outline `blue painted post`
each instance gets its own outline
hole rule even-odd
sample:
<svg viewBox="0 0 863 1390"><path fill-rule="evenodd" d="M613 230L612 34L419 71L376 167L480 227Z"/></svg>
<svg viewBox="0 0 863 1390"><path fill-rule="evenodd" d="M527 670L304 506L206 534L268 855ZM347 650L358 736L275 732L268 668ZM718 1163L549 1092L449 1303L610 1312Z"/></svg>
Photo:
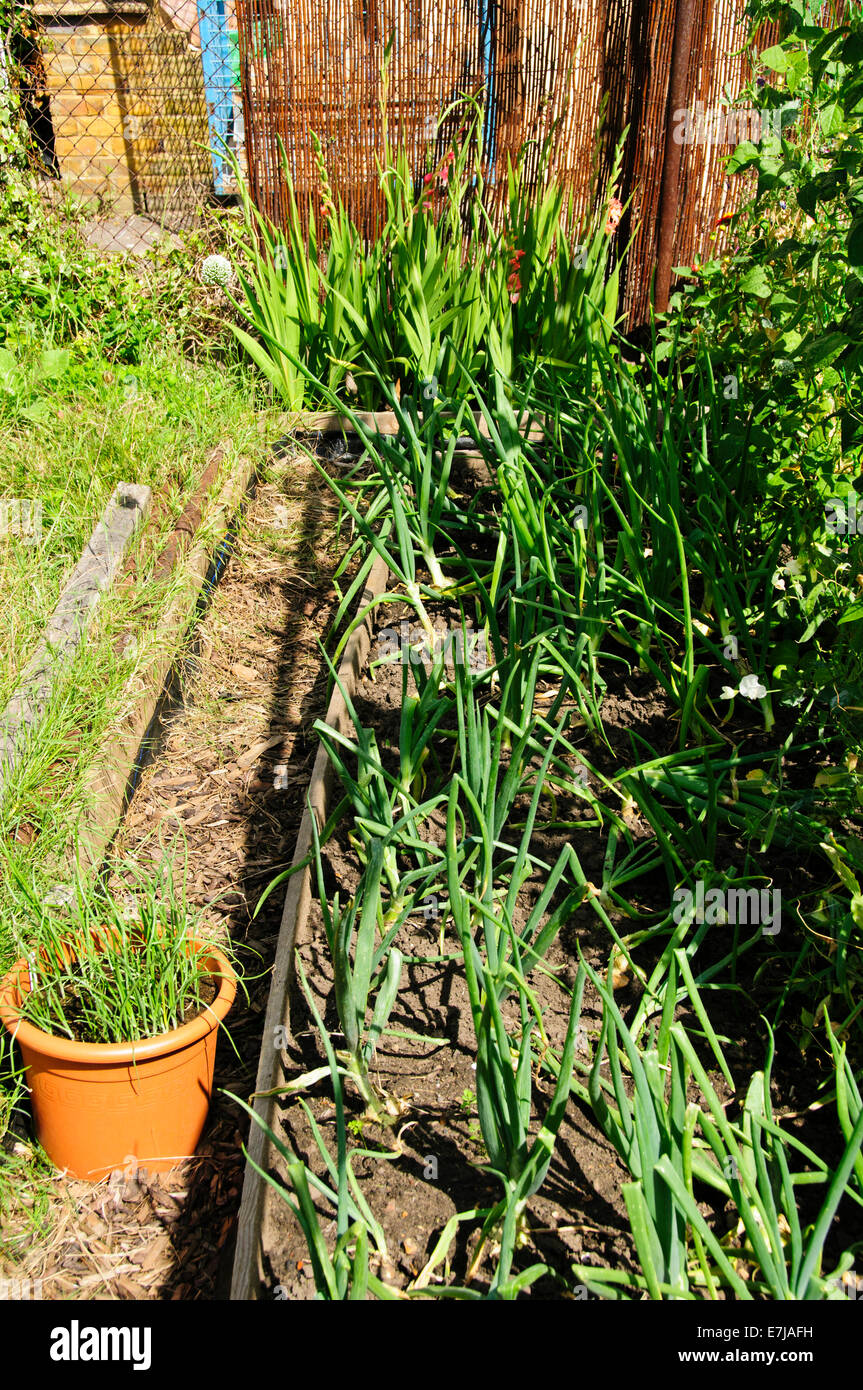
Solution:
<svg viewBox="0 0 863 1390"><path fill-rule="evenodd" d="M486 90L486 109L484 123L484 145L490 173L488 182L494 182L495 129L496 125L495 96L495 70L493 37L496 29L497 7L496 0L479 0L479 25L480 39L487 81Z"/></svg>
<svg viewBox="0 0 863 1390"><path fill-rule="evenodd" d="M232 110L232 90L233 80L230 46L224 0L197 0L204 81L214 178L214 188L217 195L228 193L228 175L222 142L227 141Z"/></svg>

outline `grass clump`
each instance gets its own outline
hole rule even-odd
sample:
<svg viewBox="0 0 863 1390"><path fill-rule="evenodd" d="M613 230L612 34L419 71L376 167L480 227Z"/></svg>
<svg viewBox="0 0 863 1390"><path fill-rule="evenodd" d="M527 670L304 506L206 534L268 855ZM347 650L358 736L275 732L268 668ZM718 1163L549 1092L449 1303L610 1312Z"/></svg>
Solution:
<svg viewBox="0 0 863 1390"><path fill-rule="evenodd" d="M142 872L133 860L119 866L129 892L117 896L100 885L89 889L79 873L69 894L56 893L46 900L18 868L14 874L21 908L15 936L28 963L29 986L20 1006L21 1017L45 1033L88 1043L121 1043L150 1038L174 1030L206 1009L218 987L210 946L200 938L195 915L187 903L183 883L177 884L170 862L165 858L155 871Z"/></svg>

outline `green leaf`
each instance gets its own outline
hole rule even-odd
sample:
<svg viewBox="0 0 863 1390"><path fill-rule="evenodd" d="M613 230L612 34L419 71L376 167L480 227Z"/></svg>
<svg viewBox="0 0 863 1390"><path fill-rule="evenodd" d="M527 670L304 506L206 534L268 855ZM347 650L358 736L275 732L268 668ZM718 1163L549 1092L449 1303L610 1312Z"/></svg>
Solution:
<svg viewBox="0 0 863 1390"><path fill-rule="evenodd" d="M67 349L52 349L41 352L37 373L40 378L51 380L55 380L62 376L68 370L71 359L71 352Z"/></svg>
<svg viewBox="0 0 863 1390"><path fill-rule="evenodd" d="M832 1181L808 1242L806 1256L797 1278L795 1292L798 1299L806 1298L809 1283L820 1261L827 1235L853 1169L863 1138L863 1108L861 1108L841 1161L834 1172Z"/></svg>
<svg viewBox="0 0 863 1390"><path fill-rule="evenodd" d="M823 133L827 136L833 136L841 130L845 119L843 110L839 102L830 102L819 111L819 121Z"/></svg>
<svg viewBox="0 0 863 1390"><path fill-rule="evenodd" d="M852 224L849 234L847 244L847 252L850 265L857 267L863 266L863 218L859 218Z"/></svg>
<svg viewBox="0 0 863 1390"><path fill-rule="evenodd" d="M831 201L837 197L847 184L847 170L834 168L819 173L800 188L797 193L798 205L810 216L815 216L817 203Z"/></svg>
<svg viewBox="0 0 863 1390"><path fill-rule="evenodd" d="M838 621L837 625L843 625L863 619L863 600L858 600L850 606Z"/></svg>
<svg viewBox="0 0 863 1390"><path fill-rule="evenodd" d="M44 398L39 398L20 412L22 417L33 423L39 423L50 413L50 403Z"/></svg>
<svg viewBox="0 0 863 1390"><path fill-rule="evenodd" d="M808 72L808 59L805 51L799 50L786 55L786 83L789 92L795 93Z"/></svg>
<svg viewBox="0 0 863 1390"><path fill-rule="evenodd" d="M663 1253L645 1198L641 1181L623 1185L622 1193L639 1260L643 1269L650 1298L656 1301L661 1300L658 1266L664 1268Z"/></svg>
<svg viewBox="0 0 863 1390"><path fill-rule="evenodd" d="M771 285L764 268L756 264L743 277L738 285L741 292L763 298L769 298L771 291Z"/></svg>
<svg viewBox="0 0 863 1390"><path fill-rule="evenodd" d="M861 890L858 882L851 870L842 858L840 848L828 841L820 842L820 847L829 859L834 870L841 881L852 895L859 895Z"/></svg>
<svg viewBox="0 0 863 1390"><path fill-rule="evenodd" d="M737 1299L752 1301L752 1295L743 1281L739 1278L713 1232L708 1226L702 1214L674 1168L668 1155L663 1155L656 1163L656 1173L664 1179L671 1192L677 1206L684 1214L691 1225L696 1229L715 1260L725 1280L734 1292Z"/></svg>
<svg viewBox="0 0 863 1390"><path fill-rule="evenodd" d="M737 145L729 159L726 168L727 174L733 174L745 169L758 162L760 155L758 147L750 141L744 141Z"/></svg>
<svg viewBox="0 0 863 1390"><path fill-rule="evenodd" d="M772 71L779 73L787 72L789 56L781 46L775 45L763 51L760 55L760 60L762 64Z"/></svg>
<svg viewBox="0 0 863 1390"><path fill-rule="evenodd" d="M832 361L849 344L850 339L844 334L835 331L819 335L804 348L801 354L801 359L807 368L811 370L818 370Z"/></svg>
<svg viewBox="0 0 863 1390"><path fill-rule="evenodd" d="M237 325L231 324L232 331L255 363L280 394L289 410L302 410L304 394L304 383L298 376L280 368L271 355L261 344Z"/></svg>

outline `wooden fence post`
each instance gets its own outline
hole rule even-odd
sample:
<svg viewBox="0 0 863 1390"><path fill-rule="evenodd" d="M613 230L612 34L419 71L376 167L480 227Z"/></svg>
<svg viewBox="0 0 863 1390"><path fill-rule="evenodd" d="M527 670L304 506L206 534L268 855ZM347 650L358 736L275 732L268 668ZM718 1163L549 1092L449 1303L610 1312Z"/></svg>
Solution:
<svg viewBox="0 0 863 1390"><path fill-rule="evenodd" d="M658 228L657 263L654 291L654 303L656 311L662 313L667 312L670 290L675 231L679 199L679 182L682 153L682 143L674 138L675 112L686 107L689 97L687 82L694 20L695 0L678 0L675 24L664 139L665 143Z"/></svg>

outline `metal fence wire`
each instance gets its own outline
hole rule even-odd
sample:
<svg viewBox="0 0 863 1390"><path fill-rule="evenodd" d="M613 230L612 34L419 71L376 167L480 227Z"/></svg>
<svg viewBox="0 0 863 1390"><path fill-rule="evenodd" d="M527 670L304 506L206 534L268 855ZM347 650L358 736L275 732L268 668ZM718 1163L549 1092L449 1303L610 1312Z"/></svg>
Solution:
<svg viewBox="0 0 863 1390"><path fill-rule="evenodd" d="M234 153L244 170L242 105L237 35L233 0L34 0L33 11L39 32L38 59L31 63L27 97L34 143L45 170L78 194L98 202L118 224L132 215L150 219L175 232L194 227L205 204L236 191L228 151Z"/></svg>
<svg viewBox="0 0 863 1390"><path fill-rule="evenodd" d="M623 273L623 302L630 328L647 320L652 293L659 308L667 301L672 268L715 251L718 221L741 194L724 175L724 159L751 130L727 113L749 75L745 53L744 0L29 0L39 28L27 93L33 135L46 171L123 219L135 214L177 231L194 226L204 204L236 192L229 152L235 156L259 207L280 224L286 219L286 187L278 147L283 146L299 200L320 214L322 189L311 134L321 140L331 182L366 236L378 229L383 208L376 163L382 146L382 74L387 43L392 43L384 108L391 142L405 144L419 179L428 157L442 156L454 131L437 123L442 110L467 91L483 95L486 180L499 214L509 160L530 140L532 156L553 132L553 173L573 196L577 216L588 210L598 150L600 180L609 167L617 141L627 131L620 198L631 201L619 242L635 237ZM758 37L763 46L775 40L776 26L766 26ZM821 20L840 10L842 0L828 0Z"/></svg>

